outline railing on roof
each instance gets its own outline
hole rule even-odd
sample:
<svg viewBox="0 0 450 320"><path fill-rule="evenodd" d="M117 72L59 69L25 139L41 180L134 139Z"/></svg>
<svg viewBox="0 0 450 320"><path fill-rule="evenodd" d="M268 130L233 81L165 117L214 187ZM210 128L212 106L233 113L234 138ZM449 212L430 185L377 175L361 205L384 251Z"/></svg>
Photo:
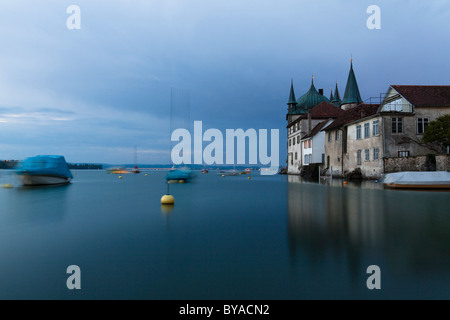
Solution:
<svg viewBox="0 0 450 320"><path fill-rule="evenodd" d="M390 101L389 100L385 98L387 97L387 93L380 93L380 97L371 97L368 99L366 99L364 103L369 104L378 104L382 105L381 112L399 112L412 113L414 112L414 108L412 104L408 103L401 103L402 100L394 100ZM388 103L382 104L385 100L389 101Z"/></svg>

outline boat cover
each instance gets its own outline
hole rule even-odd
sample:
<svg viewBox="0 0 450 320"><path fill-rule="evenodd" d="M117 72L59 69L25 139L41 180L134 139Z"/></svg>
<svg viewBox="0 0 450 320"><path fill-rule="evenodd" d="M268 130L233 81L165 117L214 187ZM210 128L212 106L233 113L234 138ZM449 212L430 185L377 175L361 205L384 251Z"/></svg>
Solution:
<svg viewBox="0 0 450 320"><path fill-rule="evenodd" d="M40 156L31 157L27 158L20 163L17 168L16 173L20 175L41 175L58 176L72 179L73 177L71 172L65 160L64 156L54 155L38 155Z"/></svg>
<svg viewBox="0 0 450 320"><path fill-rule="evenodd" d="M383 184L400 184L409 185L407 184L416 185L446 185L450 184L450 172L444 171L430 171L423 172L405 171L403 172L399 172L386 174L383 180Z"/></svg>

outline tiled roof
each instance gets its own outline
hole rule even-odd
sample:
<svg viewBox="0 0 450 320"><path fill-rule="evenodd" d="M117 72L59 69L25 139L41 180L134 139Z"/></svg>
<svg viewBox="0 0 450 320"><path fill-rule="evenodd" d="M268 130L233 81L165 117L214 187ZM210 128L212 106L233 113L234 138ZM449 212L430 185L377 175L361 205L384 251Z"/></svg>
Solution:
<svg viewBox="0 0 450 320"><path fill-rule="evenodd" d="M450 85L392 85L391 87L401 94L407 100L414 105L419 107L436 106L450 106Z"/></svg>
<svg viewBox="0 0 450 320"><path fill-rule="evenodd" d="M336 118L344 112L345 111L336 106L327 102L322 102L318 104L318 105L311 109L311 118L317 119L321 119ZM308 117L306 113L300 117L304 119Z"/></svg>
<svg viewBox="0 0 450 320"><path fill-rule="evenodd" d="M332 118L335 119L339 117L339 115L343 114L344 112L345 111L327 102L322 102L318 104L318 105L311 109L311 118L314 119L328 119ZM304 114L291 123L286 126L290 127L296 123L300 122L300 121L308 118L308 114Z"/></svg>
<svg viewBox="0 0 450 320"><path fill-rule="evenodd" d="M346 110L334 121L328 126L324 130L326 131L335 129L340 127L351 122L371 116L377 113L378 109L380 105L378 104L368 104L360 103L357 107Z"/></svg>

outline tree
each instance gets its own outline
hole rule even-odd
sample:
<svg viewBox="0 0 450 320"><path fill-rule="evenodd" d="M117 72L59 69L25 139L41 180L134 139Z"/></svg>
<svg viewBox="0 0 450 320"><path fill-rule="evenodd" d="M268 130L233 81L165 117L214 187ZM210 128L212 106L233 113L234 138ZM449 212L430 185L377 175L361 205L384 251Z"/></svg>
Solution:
<svg viewBox="0 0 450 320"><path fill-rule="evenodd" d="M450 115L445 115L440 117L435 120L430 122L426 129L422 138L423 143L438 145L444 152L450 145Z"/></svg>

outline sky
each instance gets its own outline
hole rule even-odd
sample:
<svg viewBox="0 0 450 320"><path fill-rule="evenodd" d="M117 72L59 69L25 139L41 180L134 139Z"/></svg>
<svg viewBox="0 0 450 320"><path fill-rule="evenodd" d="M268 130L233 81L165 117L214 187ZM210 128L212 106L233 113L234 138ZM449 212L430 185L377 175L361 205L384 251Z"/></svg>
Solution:
<svg viewBox="0 0 450 320"><path fill-rule="evenodd" d="M286 162L286 114L291 78L297 99L309 89L312 74L317 89L322 88L328 98L337 81L341 97L344 93L351 57L362 98L366 101L383 93L393 84L430 84L449 85L450 58L450 0L421 1L337 0L333 1L269 0L121 0L0 0L0 159L20 159L40 154L62 154L70 162L111 163L133 163L135 146L138 151L138 162L142 164L170 163L170 134L174 127L176 114L188 124L202 120L204 129L279 129L280 163ZM371 4L380 7L380 29L368 29L367 22L371 14L366 11ZM80 8L80 29L69 29L66 24L71 15L66 9L73 4ZM185 102L175 104L171 98L173 92L182 92Z"/></svg>

